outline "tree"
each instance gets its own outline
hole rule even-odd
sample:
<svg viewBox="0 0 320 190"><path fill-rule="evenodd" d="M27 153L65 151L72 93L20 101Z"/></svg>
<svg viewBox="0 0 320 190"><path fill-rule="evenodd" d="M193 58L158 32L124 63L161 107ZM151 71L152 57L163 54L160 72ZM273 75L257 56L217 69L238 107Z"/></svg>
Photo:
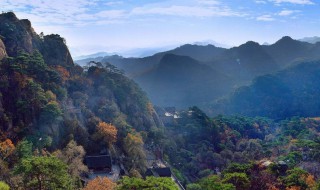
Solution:
<svg viewBox="0 0 320 190"><path fill-rule="evenodd" d="M70 74L68 70L64 67L59 65L57 65L56 67L55 65L55 70L59 73L63 81L65 81L69 79L70 78Z"/></svg>
<svg viewBox="0 0 320 190"><path fill-rule="evenodd" d="M17 145L16 150L17 155L20 159L23 158L30 157L32 155L32 151L33 143L26 140L24 140L20 141Z"/></svg>
<svg viewBox="0 0 320 190"><path fill-rule="evenodd" d="M186 188L188 189L186 190L203 190L201 186L198 184L191 183L193 184L188 184Z"/></svg>
<svg viewBox="0 0 320 190"><path fill-rule="evenodd" d="M51 123L55 121L55 119L62 115L62 112L59 105L56 101L50 101L43 107L42 112L41 118L43 122L47 123Z"/></svg>
<svg viewBox="0 0 320 190"><path fill-rule="evenodd" d="M72 189L71 177L67 174L67 165L60 160L56 157L52 156L46 157L36 157L35 156L31 157L22 159L20 163L16 166L14 170L14 174L21 174L23 179L24 186L28 189L36 189L40 190L49 189Z"/></svg>
<svg viewBox="0 0 320 190"><path fill-rule="evenodd" d="M96 140L102 139L108 146L110 148L112 144L116 142L117 138L117 130L115 126L114 125L103 122L99 122L99 124L97 126L96 131L93 135L93 138Z"/></svg>
<svg viewBox="0 0 320 190"><path fill-rule="evenodd" d="M140 178L133 178L125 177L119 181L118 184L118 190L149 190L153 189L170 190L177 190L179 189L177 185L175 184L171 178L158 177L147 177L146 180L144 180Z"/></svg>
<svg viewBox="0 0 320 190"><path fill-rule="evenodd" d="M313 176L309 174L305 171L299 168L295 168L291 170L286 171L288 175L283 179L285 185L289 188L294 187L298 187L302 190L304 190L308 188L313 188L311 187L315 186L315 182Z"/></svg>
<svg viewBox="0 0 320 190"><path fill-rule="evenodd" d="M128 163L131 167L135 169L136 168L140 170L140 171L144 171L146 168L146 155L143 148L144 143L143 142L141 135L138 133L133 133L135 134L129 133L128 133L124 140L124 149L128 157Z"/></svg>
<svg viewBox="0 0 320 190"><path fill-rule="evenodd" d="M245 190L249 188L250 186L250 181L246 174L244 173L240 173L234 172L236 173L226 173L222 182L226 183L230 183L234 185L235 186L237 190Z"/></svg>
<svg viewBox="0 0 320 190"><path fill-rule="evenodd" d="M73 140L72 139L62 151L57 151L56 154L58 158L59 158L67 164L68 168L68 172L72 177L77 178L83 172L87 171L89 169L83 164L83 160L86 153L83 147L82 146L78 146L76 142Z"/></svg>
<svg viewBox="0 0 320 190"><path fill-rule="evenodd" d="M229 183L225 183L221 182L220 178L216 175L214 175L201 179L199 182L200 187L201 185L202 190L234 190L236 189L234 185Z"/></svg>
<svg viewBox="0 0 320 190"><path fill-rule="evenodd" d="M10 175L10 171L8 165L9 164L4 161L0 159L0 179L3 180L9 179Z"/></svg>
<svg viewBox="0 0 320 190"><path fill-rule="evenodd" d="M117 185L117 184L113 182L109 179L106 177L96 177L96 178L88 182L88 184L81 190L115 190Z"/></svg>
<svg viewBox="0 0 320 190"><path fill-rule="evenodd" d="M5 183L1 181L0 182L0 190L9 190L10 189L9 185L8 185Z"/></svg>
<svg viewBox="0 0 320 190"><path fill-rule="evenodd" d="M15 150L15 146L14 145L10 139L6 139L6 140L0 143L0 155L3 160L4 160L10 156Z"/></svg>

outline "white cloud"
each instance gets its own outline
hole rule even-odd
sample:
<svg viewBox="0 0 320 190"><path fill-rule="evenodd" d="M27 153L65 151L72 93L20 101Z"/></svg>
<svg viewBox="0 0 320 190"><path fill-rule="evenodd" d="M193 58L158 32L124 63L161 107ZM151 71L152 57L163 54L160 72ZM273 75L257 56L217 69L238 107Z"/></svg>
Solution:
<svg viewBox="0 0 320 190"><path fill-rule="evenodd" d="M112 1L104 3L104 5L109 6L111 6L120 5L124 3L123 1Z"/></svg>
<svg viewBox="0 0 320 190"><path fill-rule="evenodd" d="M275 4L288 3L294 4L307 5L312 5L315 3L311 0L268 0L274 2Z"/></svg>
<svg viewBox="0 0 320 190"><path fill-rule="evenodd" d="M136 15L144 15L148 14L159 15L177 16L186 17L204 17L225 16L245 16L245 14L239 13L232 10L226 7L217 7L213 6L211 7L197 6L193 6L171 5L173 6L161 7L152 7L146 6L134 8L131 13L131 14Z"/></svg>
<svg viewBox="0 0 320 190"><path fill-rule="evenodd" d="M277 14L280 16L289 16L295 13L300 12L301 11L295 10L283 10Z"/></svg>
<svg viewBox="0 0 320 190"><path fill-rule="evenodd" d="M256 0L255 3L260 4L266 4L267 2L263 0Z"/></svg>
<svg viewBox="0 0 320 190"><path fill-rule="evenodd" d="M258 21L274 21L275 19L270 15L263 15L258 17L255 19Z"/></svg>
<svg viewBox="0 0 320 190"><path fill-rule="evenodd" d="M23 0L0 0L1 5L0 10L5 11L14 11L19 18L25 18L29 19L37 26L42 26L46 25L49 26L54 24L57 25L68 25L81 26L90 24L94 24L99 22L102 18L104 23L116 23L120 19L124 18L125 12L124 10L114 10L110 9L110 6L123 3L120 1L114 1L104 2L104 0L54 0L54 4L51 0L31 0L27 1Z"/></svg>
<svg viewBox="0 0 320 190"><path fill-rule="evenodd" d="M50 0L31 0L27 1L23 0L0 0L1 5L0 10L5 11L13 10L17 14L19 18L26 18L31 20L36 25L50 25L54 24L63 25L71 25L80 26L94 24L104 24L122 23L131 19L139 19L145 15L159 15L185 17L197 17L201 18L208 17L234 17L245 16L246 14L235 11L224 5L218 0L209 0L171 1L148 4L142 4L141 6L131 7L123 1L87 0L55 0L54 3ZM123 10L115 9L111 7L121 4Z"/></svg>

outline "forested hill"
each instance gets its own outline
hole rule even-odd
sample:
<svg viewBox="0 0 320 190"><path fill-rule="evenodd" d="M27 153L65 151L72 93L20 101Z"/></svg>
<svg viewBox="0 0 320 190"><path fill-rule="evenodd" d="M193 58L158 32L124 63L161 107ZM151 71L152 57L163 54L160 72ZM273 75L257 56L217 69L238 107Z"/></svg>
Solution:
<svg viewBox="0 0 320 190"><path fill-rule="evenodd" d="M318 98L320 94L319 84L320 62L318 61L314 61L312 62L304 62L294 66L292 66L275 74L271 74L258 77L254 79L251 85L242 87L236 90L231 96L220 101L212 107L212 109L221 113L236 114L234 113L252 116L263 116L276 119L283 119L294 116L312 117L320 115L320 103Z"/></svg>
<svg viewBox="0 0 320 190"><path fill-rule="evenodd" d="M223 74L209 66L187 56L182 56L171 54L165 54L157 66L148 72L134 79L148 92L148 94L151 100L153 100L155 105L164 105L166 106L175 105L179 107L184 107L186 102L191 105L202 105L208 102L213 101L211 100L225 94L231 89L232 82L232 78L224 74Z"/></svg>
<svg viewBox="0 0 320 190"><path fill-rule="evenodd" d="M142 149L143 141L147 141L148 133L162 124L145 94L134 82L123 75L117 68L109 66L103 67L98 64L86 69L74 64L64 39L58 35L44 35L35 33L29 20L19 20L12 12L0 14L0 146L9 146L4 149L0 148L0 167L6 167L10 169L22 159L18 149L24 144L31 148L26 150L29 156L34 151L40 151L40 154L46 154L64 147L71 141L83 146L87 154L98 154L107 147L113 147L117 154L126 156L130 161L126 166L128 170L145 171L144 153ZM127 152L130 147L129 143L134 140L139 144L134 144L135 148L140 150L141 156ZM0 174L0 179L7 179L11 186L20 181L9 181L11 173ZM109 133L109 138L104 139L101 133ZM143 140L141 134L145 134Z"/></svg>

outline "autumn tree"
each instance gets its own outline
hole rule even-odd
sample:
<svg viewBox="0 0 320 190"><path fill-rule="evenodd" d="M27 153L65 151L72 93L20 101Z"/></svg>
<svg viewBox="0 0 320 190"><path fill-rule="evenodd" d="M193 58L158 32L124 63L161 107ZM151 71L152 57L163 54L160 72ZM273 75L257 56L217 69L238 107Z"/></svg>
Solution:
<svg viewBox="0 0 320 190"><path fill-rule="evenodd" d="M124 149L128 157L128 163L130 167L134 169L136 168L140 170L140 171L144 171L146 167L146 156L145 152L143 148L144 143L140 134L138 133L128 133L124 140Z"/></svg>
<svg viewBox="0 0 320 190"><path fill-rule="evenodd" d="M99 122L96 128L96 132L93 134L93 138L96 140L103 140L108 146L110 148L112 144L116 142L117 138L117 130L115 126L109 123L101 122Z"/></svg>
<svg viewBox="0 0 320 190"><path fill-rule="evenodd" d="M88 184L81 190L115 190L117 185L109 179L106 177L96 177L96 178L88 182Z"/></svg>
<svg viewBox="0 0 320 190"><path fill-rule="evenodd" d="M3 160L7 159L10 155L12 155L15 150L15 146L14 145L10 139L6 139L6 140L0 143L0 155Z"/></svg>
<svg viewBox="0 0 320 190"><path fill-rule="evenodd" d="M66 163L68 167L68 172L72 177L77 178L83 172L87 171L89 169L83 164L83 160L86 153L83 147L78 145L77 144L74 140L71 140L67 145L62 151L57 151L55 152L56 156Z"/></svg>
<svg viewBox="0 0 320 190"><path fill-rule="evenodd" d="M63 81L65 81L69 79L70 78L70 74L68 70L64 67L59 65L57 65L56 67L55 65L55 70L59 73Z"/></svg>

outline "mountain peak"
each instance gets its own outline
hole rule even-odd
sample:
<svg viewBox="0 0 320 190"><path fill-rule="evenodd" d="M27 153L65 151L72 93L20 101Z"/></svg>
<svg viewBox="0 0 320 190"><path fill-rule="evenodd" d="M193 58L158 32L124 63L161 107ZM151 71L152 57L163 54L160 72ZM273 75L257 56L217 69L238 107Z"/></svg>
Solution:
<svg viewBox="0 0 320 190"><path fill-rule="evenodd" d="M293 39L289 36L285 36L283 37L274 44L285 43L290 43L295 41L297 41Z"/></svg>
<svg viewBox="0 0 320 190"><path fill-rule="evenodd" d="M23 51L28 53L32 53L36 50L40 51L45 61L49 65L73 65L73 61L71 57L70 53L65 43L65 39L56 34L46 35L41 38L34 30L30 21L26 19L18 19L13 12L8 12L0 14L0 36L3 36L2 41L4 45L6 52L7 56L13 57L17 56L19 51Z"/></svg>
<svg viewBox="0 0 320 190"><path fill-rule="evenodd" d="M18 20L18 19L14 13L12 12L5 12L0 14L0 18L5 19L3 18L10 20Z"/></svg>
<svg viewBox="0 0 320 190"><path fill-rule="evenodd" d="M240 47L256 47L260 46L260 44L256 42L252 41L250 41L246 42L246 43L239 46Z"/></svg>

